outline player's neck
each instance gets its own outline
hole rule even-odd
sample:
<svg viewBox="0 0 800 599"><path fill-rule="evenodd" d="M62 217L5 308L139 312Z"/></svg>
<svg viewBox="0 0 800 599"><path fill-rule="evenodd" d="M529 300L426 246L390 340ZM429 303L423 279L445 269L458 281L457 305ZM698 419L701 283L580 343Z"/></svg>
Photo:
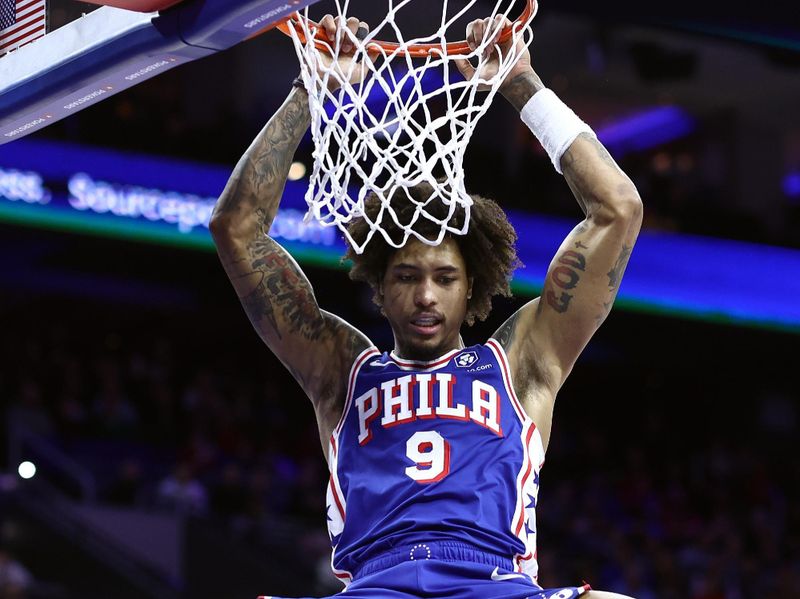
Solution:
<svg viewBox="0 0 800 599"><path fill-rule="evenodd" d="M405 346L399 343L395 340L394 348L392 354L405 360L423 362L427 362L435 360L455 350L463 349L465 345L462 337L459 335L455 343L428 348L412 346Z"/></svg>

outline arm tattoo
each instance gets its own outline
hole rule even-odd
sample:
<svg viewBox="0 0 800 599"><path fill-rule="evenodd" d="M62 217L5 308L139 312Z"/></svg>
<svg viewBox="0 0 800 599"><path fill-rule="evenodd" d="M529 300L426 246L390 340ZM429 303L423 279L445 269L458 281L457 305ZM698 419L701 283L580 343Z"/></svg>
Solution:
<svg viewBox="0 0 800 599"><path fill-rule="evenodd" d="M607 302L602 302L603 310L600 314L595 316L596 326L599 327L604 321L610 312L614 301L613 297Z"/></svg>
<svg viewBox="0 0 800 599"><path fill-rule="evenodd" d="M352 366L352 363L360 353L369 347L370 343L365 339L363 335L353 330L348 328L348 354L349 358L347 362L351 362L347 365L348 368L346 372L349 372L349 367Z"/></svg>
<svg viewBox="0 0 800 599"><path fill-rule="evenodd" d="M537 75L529 73L522 73L511 80L503 84L500 90L503 96L520 112L527 102L535 93L544 88L544 85L541 80Z"/></svg>
<svg viewBox="0 0 800 599"><path fill-rule="evenodd" d="M272 316L271 325L276 320L272 311L277 308L281 313L289 333L298 333L310 341L318 340L322 332L326 327L310 285L296 264L276 242L265 235L253 240L248 249L251 257L251 271L262 273L263 279L257 290L261 292L263 301L269 303ZM259 305L255 300L250 303L260 309ZM280 339L282 334L276 329L276 333Z"/></svg>
<svg viewBox="0 0 800 599"><path fill-rule="evenodd" d="M561 166L567 182L582 211L587 216L600 206L604 201L598 196L595 189L597 162L591 159L582 160L571 147L561 158ZM605 166L611 167L616 175L625 179L614 160L605 148L598 140L587 133L582 133L579 137L592 145L597 155Z"/></svg>
<svg viewBox="0 0 800 599"><path fill-rule="evenodd" d="M301 109L296 93L290 101L286 103L285 108L275 120L275 127L268 127L266 138L259 148L252 160L253 174L252 183L256 197L268 197L279 192L285 181L296 145L308 126L307 109Z"/></svg>
<svg viewBox="0 0 800 599"><path fill-rule="evenodd" d="M609 301L602 303L603 308L602 312L595 317L598 326L603 322L610 312L619 290L619 286L623 274L632 251L632 247L624 244L615 264L607 274L609 281L609 290L611 294Z"/></svg>
<svg viewBox="0 0 800 599"><path fill-rule="evenodd" d="M602 144L593 136L585 132L579 135L578 137L590 143L594 148L599 158L607 165L612 167L616 170L620 170L613 158ZM562 170L581 168L583 164L578 162L573 152L568 149L562 157Z"/></svg>
<svg viewBox="0 0 800 599"><path fill-rule="evenodd" d="M340 403L336 406L335 410L339 415L343 406L348 374L357 356L371 345L366 337L343 321L334 316L326 314L325 318L328 324L328 331L326 336L332 338L338 342L334 348L339 357L340 362L337 367L327 368L324 373L324 380L320 387L322 395L320 400L335 400L339 398Z"/></svg>
<svg viewBox="0 0 800 599"><path fill-rule="evenodd" d="M249 294L240 299L247 315L251 322L257 330L262 330L262 321L265 321L271 331L280 339L282 338L278 328L272 304L269 300L268 292L265 287L262 272L262 279L254 290Z"/></svg>
<svg viewBox="0 0 800 599"><path fill-rule="evenodd" d="M546 290L545 295L548 304L558 313L563 314L568 310L570 301L574 296L563 291L558 297L552 290Z"/></svg>
<svg viewBox="0 0 800 599"><path fill-rule="evenodd" d="M632 247L623 244L621 252L616 262L612 268L607 274L609 278L609 286L610 290L614 290L618 287L632 251Z"/></svg>
<svg viewBox="0 0 800 599"><path fill-rule="evenodd" d="M565 179L577 202L584 216L588 216L589 212L589 206L584 198L583 193L577 184L570 178ZM567 172L565 167L564 172ZM584 229L585 231L585 224Z"/></svg>
<svg viewBox="0 0 800 599"><path fill-rule="evenodd" d="M582 136L583 138L588 140L594 147L598 155L604 163L618 170L618 167L616 163L613 158L604 146L595 138L588 135L584 133Z"/></svg>
<svg viewBox="0 0 800 599"><path fill-rule="evenodd" d="M557 260L558 266L552 268L548 275L544 291L544 297L548 305L552 307L557 313L563 314L568 310L570 302L575 295L567 292L575 289L579 285L581 274L586 270L586 257L578 251L566 250ZM554 287L561 289L560 293L554 291Z"/></svg>
<svg viewBox="0 0 800 599"><path fill-rule="evenodd" d="M517 311L510 317L507 320L495 333L493 337L498 341L505 351L509 351L516 333L516 325L521 311Z"/></svg>
<svg viewBox="0 0 800 599"><path fill-rule="evenodd" d="M248 149L237 165L215 208L215 216L238 211L245 202L253 207L260 206L266 208L271 220L274 216L280 196L294 152L308 127L310 120L307 95L296 89L270 120Z"/></svg>

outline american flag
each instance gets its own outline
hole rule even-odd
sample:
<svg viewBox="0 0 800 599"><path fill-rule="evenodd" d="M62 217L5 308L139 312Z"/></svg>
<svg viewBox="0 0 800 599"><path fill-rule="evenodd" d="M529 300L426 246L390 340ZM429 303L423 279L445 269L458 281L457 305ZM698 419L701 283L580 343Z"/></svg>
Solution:
<svg viewBox="0 0 800 599"><path fill-rule="evenodd" d="M46 0L0 0L0 56L46 34Z"/></svg>

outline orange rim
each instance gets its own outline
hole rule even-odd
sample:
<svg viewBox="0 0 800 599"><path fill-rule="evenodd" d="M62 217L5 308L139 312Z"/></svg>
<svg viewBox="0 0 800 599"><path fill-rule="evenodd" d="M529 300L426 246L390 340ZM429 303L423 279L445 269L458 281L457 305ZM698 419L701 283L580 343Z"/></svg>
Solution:
<svg viewBox="0 0 800 599"><path fill-rule="evenodd" d="M306 43L306 38L302 29L298 22L305 19L309 28L317 28L318 32L315 36L315 45L318 50L324 51L333 45L317 22L305 18L296 11L286 19L275 26L287 36L291 36L291 29L293 29L302 43ZM538 6L536 0L527 0L525 9L519 17L501 33L498 42L502 43L506 41L512 36L514 29L524 27L534 17ZM441 52L441 45L433 43L411 44L406 49L407 54L416 58L424 58L435 52ZM372 40L367 48L367 52L372 55L384 52L390 54L394 52L401 46L397 43ZM448 55L469 54L471 50L466 40L448 43L444 46Z"/></svg>

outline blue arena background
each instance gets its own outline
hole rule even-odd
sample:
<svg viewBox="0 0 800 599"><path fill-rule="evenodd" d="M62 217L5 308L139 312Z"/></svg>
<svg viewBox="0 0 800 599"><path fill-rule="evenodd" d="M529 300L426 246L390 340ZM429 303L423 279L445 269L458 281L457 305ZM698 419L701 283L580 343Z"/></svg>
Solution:
<svg viewBox="0 0 800 599"><path fill-rule="evenodd" d="M214 250L207 227L214 201L222 190L232 167L58 142L25 139L0 147L0 220L10 222ZM618 305L625 309L796 331L800 330L800 250L660 231L643 231L620 291ZM304 221L306 180L289 182L272 232L300 262L337 268L345 246L337 231ZM518 293L539 293L548 262L575 221L511 211L510 217L520 235L518 250L525 267L517 272L513 285Z"/></svg>

